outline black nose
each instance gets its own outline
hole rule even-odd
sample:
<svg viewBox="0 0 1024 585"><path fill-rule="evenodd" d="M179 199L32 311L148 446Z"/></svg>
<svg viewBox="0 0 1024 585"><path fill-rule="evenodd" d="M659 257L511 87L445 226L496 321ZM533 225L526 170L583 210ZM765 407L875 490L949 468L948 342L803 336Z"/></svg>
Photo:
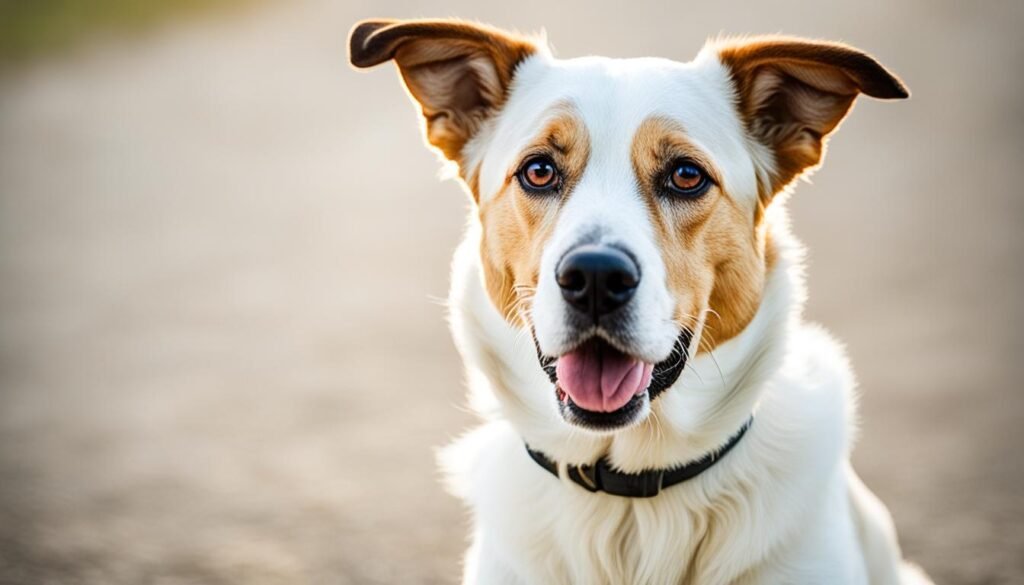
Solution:
<svg viewBox="0 0 1024 585"><path fill-rule="evenodd" d="M564 256L556 269L556 277L564 299L575 308L596 318L611 312L626 304L633 296L640 281L639 268L630 256L618 249L610 246L589 244L577 247Z"/></svg>

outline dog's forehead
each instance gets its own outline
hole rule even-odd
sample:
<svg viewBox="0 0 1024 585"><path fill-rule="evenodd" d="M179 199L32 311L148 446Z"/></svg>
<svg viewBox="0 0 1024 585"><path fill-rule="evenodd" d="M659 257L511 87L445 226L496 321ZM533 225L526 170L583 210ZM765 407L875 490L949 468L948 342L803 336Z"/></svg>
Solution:
<svg viewBox="0 0 1024 585"><path fill-rule="evenodd" d="M542 54L529 59L520 66L507 102L493 126L484 151L479 154L481 196L485 199L499 189L510 172L519 164L523 149L533 141L551 118L569 111L581 122L586 131L591 151L587 172L617 172L632 168L631 151L635 134L642 123L653 116L677 121L689 142L702 149L721 171L725 189L734 196L754 200L757 191L754 168L742 124L735 108L734 90L728 72L714 55L703 53L693 61L685 63L658 58L617 59L594 57L559 60Z"/></svg>

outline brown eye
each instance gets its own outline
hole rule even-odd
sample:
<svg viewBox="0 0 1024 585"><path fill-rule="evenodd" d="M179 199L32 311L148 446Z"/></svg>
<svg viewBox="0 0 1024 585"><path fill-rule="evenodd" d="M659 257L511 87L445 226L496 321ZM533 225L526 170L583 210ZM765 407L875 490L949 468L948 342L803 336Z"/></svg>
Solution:
<svg viewBox="0 0 1024 585"><path fill-rule="evenodd" d="M557 188L560 180L557 168L549 158L545 157L537 157L527 161L518 173L519 180L523 188L528 191L535 192L546 192L551 191Z"/></svg>
<svg viewBox="0 0 1024 585"><path fill-rule="evenodd" d="M667 182L667 186L671 192L690 197L695 197L701 195L706 191L710 184L706 174L701 167L690 161L684 160L674 164Z"/></svg>

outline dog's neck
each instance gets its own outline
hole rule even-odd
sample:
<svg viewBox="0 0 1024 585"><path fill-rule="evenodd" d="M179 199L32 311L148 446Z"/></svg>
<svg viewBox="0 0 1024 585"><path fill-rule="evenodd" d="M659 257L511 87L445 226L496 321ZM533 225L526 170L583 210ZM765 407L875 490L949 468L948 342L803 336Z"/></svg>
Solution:
<svg viewBox="0 0 1024 585"><path fill-rule="evenodd" d="M627 472L670 467L698 458L724 443L755 412L766 381L782 366L786 352L787 329L798 323L804 295L800 262L802 249L790 234L784 209L777 205L768 221L771 241L777 256L768 273L761 303L753 319L741 333L710 351L694 354L676 384L653 402L651 415L638 425L611 435L598 435L571 428L557 413L552 385L539 365L529 332L508 324L497 311L485 292L479 267L480 227L472 222L455 256L450 301L452 331L467 368L471 406L486 419L506 419L532 447L563 463L589 464L604 456L617 468Z"/></svg>

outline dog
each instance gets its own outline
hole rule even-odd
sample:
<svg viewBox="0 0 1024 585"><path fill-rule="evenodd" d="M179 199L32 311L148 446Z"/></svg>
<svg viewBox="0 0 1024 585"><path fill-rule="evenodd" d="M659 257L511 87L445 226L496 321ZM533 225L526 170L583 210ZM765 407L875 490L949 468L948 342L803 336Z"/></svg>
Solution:
<svg viewBox="0 0 1024 585"><path fill-rule="evenodd" d="M820 165L828 139L861 94L885 100L909 97L905 85L869 55L844 44L778 36L713 39L688 64L665 59L555 58L543 40L460 20L371 20L358 23L350 33L350 62L358 69L393 61L421 114L426 141L454 166L473 203L467 234L454 255L450 304L452 332L467 368L471 403L486 421L439 454L452 491L467 503L473 514L473 538L464 561L465 584L929 584L926 574L902 559L889 512L858 478L848 460L855 432L854 381L842 349L824 330L803 322L802 249L789 230L783 203L796 181Z"/></svg>

